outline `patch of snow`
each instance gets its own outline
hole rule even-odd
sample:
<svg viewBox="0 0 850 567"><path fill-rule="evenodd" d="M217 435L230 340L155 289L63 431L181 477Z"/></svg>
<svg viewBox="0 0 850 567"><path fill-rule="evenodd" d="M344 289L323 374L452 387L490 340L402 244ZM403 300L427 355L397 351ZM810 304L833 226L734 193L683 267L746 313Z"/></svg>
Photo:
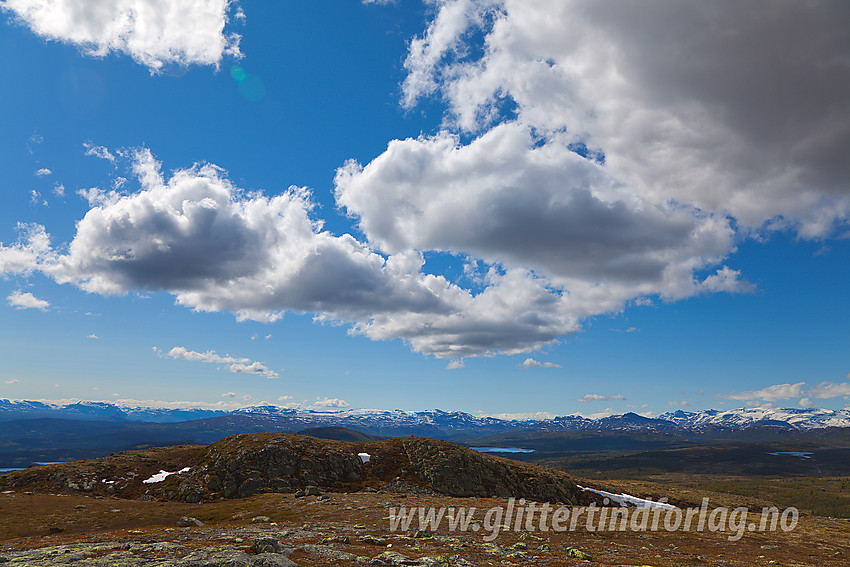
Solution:
<svg viewBox="0 0 850 567"><path fill-rule="evenodd" d="M170 472L162 470L158 473L143 481L142 482L146 484L151 484L160 482L164 481L167 477L175 474L179 474L187 472L192 468L190 467L186 467L176 472Z"/></svg>
<svg viewBox="0 0 850 567"><path fill-rule="evenodd" d="M676 509L676 506L663 502L658 502L640 498L624 493L616 494L604 491L587 488L577 485L581 490L594 493L608 498L613 502L619 503L623 508L631 505L635 507L642 508L666 510Z"/></svg>
<svg viewBox="0 0 850 567"><path fill-rule="evenodd" d="M101 482L105 484L114 484L115 482L116 481L103 479Z"/></svg>
<svg viewBox="0 0 850 567"><path fill-rule="evenodd" d="M370 454L366 453L358 453L358 457L360 458L362 463L364 464L369 462L371 457Z"/></svg>

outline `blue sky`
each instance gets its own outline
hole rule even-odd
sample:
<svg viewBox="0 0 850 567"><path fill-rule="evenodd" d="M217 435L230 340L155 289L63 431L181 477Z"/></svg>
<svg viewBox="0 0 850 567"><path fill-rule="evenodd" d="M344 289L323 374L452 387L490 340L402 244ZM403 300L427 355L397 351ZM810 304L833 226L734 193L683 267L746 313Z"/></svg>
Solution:
<svg viewBox="0 0 850 567"><path fill-rule="evenodd" d="M848 266L850 194L850 43L845 2L771 8L760 2L708 10L666 2L618 5L586 2L489 0L406 2L239 3L216 0L104 2L101 10L74 10L92 2L9 0L0 4L0 133L0 192L0 398L51 400L101 400L130 405L198 405L227 408L265 403L317 408L447 409L493 414L597 415L752 405L847 407L850 391Z"/></svg>

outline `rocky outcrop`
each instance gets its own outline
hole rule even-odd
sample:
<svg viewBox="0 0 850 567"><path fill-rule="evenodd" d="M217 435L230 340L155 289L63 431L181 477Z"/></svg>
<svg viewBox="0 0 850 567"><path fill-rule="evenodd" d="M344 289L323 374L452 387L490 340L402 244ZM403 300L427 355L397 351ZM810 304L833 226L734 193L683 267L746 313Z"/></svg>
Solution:
<svg viewBox="0 0 850 567"><path fill-rule="evenodd" d="M118 454L106 458L30 469L0 478L0 487L49 491L76 491L130 498L177 500L192 503L208 500L240 498L259 493L282 492L317 493L317 489L346 492L367 489L390 489L407 486L407 492L434 493L455 496L512 497L532 500L577 504L589 502L588 496L564 473L481 453L447 442L417 437L399 438L365 443L334 441L282 433L237 434L206 447L187 447Z"/></svg>
<svg viewBox="0 0 850 567"><path fill-rule="evenodd" d="M492 496L525 498L529 500L577 504L586 500L585 496L568 475L534 466L486 455L448 443L421 438L405 438L402 442L410 468L423 484L440 493L455 496Z"/></svg>
<svg viewBox="0 0 850 567"><path fill-rule="evenodd" d="M315 486L340 490L348 488L358 488L364 479L364 466L352 444L322 440L310 437L284 434L252 434L233 436L211 445L202 457L202 465L192 474L201 480L204 487L209 491L222 494L225 498L244 497L259 492L289 492L296 488Z"/></svg>

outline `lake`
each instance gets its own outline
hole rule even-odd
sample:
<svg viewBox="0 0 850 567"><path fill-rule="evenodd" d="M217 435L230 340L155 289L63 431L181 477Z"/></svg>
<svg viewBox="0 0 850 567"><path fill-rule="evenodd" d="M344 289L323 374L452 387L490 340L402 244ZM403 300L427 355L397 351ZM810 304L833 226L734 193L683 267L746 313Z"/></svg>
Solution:
<svg viewBox="0 0 850 567"><path fill-rule="evenodd" d="M479 452L486 453L532 453L536 450L532 449L528 449L511 447L468 447L471 449Z"/></svg>

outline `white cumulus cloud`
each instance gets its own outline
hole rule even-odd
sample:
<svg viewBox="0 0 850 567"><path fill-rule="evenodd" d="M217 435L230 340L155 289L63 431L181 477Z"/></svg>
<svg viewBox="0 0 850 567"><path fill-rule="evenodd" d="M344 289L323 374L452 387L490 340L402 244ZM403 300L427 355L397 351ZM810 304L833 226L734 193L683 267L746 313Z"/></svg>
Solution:
<svg viewBox="0 0 850 567"><path fill-rule="evenodd" d="M48 301L37 298L32 293L28 292L14 291L7 298L9 305L14 307L17 309L32 309L47 310L50 305Z"/></svg>
<svg viewBox="0 0 850 567"><path fill-rule="evenodd" d="M845 61L850 42L845 23L850 17L850 5L840 1L723 3L707 8L699 4L663 0L619 3L615 10L605 3L563 0L442 0L425 33L412 42L406 65L409 75L403 86L406 104L436 93L446 102L455 127L477 134L506 119L533 128L545 142L564 134L580 152L605 163L606 172L630 193L656 205L671 202L694 207L708 214L731 215L744 227L759 228L766 223L793 227L804 237L828 236L846 220L850 205L850 162L845 159L850 141L850 70Z"/></svg>
<svg viewBox="0 0 850 567"><path fill-rule="evenodd" d="M197 361L224 365L231 372L236 373L255 374L264 376L268 378L275 378L279 377L279 373L267 367L265 364L245 358L235 357L228 355L221 356L213 351L200 352L187 349L184 347L176 346L164 354L176 359L183 359L191 361ZM159 353L159 351L155 346L153 351ZM228 394L223 395L226 397L232 397Z"/></svg>
<svg viewBox="0 0 850 567"><path fill-rule="evenodd" d="M132 165L142 189L134 193L93 190L85 192L92 208L77 224L75 236L62 254L52 248L46 229L37 225L22 228L22 237L13 245L0 247L0 265L6 274L39 270L61 283L69 283L96 294L122 294L131 291L166 291L175 295L179 304L201 311L232 311L240 318L274 322L289 311L315 314L318 320L350 322L353 331L377 340L405 339L415 351L453 359L496 352L514 353L530 350L574 331L580 324L573 297L551 293L549 282L523 268L491 269L482 278L485 288L476 295L448 281L445 277L423 273L423 254L412 249L384 257L350 235L335 236L322 229L322 222L313 218L313 202L308 190L294 187L274 197L244 192L231 184L222 170L208 163L176 171L167 179L148 149L132 155Z"/></svg>
<svg viewBox="0 0 850 567"><path fill-rule="evenodd" d="M102 57L112 52L128 55L155 73L170 64L184 66L196 64L217 66L225 55L238 57L240 36L234 33L225 31L231 0L2 0L0 9L14 14L17 20L45 39L76 45L88 56Z"/></svg>
<svg viewBox="0 0 850 567"><path fill-rule="evenodd" d="M598 394L586 394L581 398L577 400L580 402L602 401L608 399L607 396Z"/></svg>
<svg viewBox="0 0 850 567"><path fill-rule="evenodd" d="M28 274L48 262L54 255L51 248L50 237L43 226L34 223L30 224L18 223L17 227L19 235L18 241L6 247L0 241L0 274Z"/></svg>
<svg viewBox="0 0 850 567"><path fill-rule="evenodd" d="M344 400L336 398L326 398L317 398L315 402L309 406L309 409L341 409L349 406L350 404Z"/></svg>
<svg viewBox="0 0 850 567"><path fill-rule="evenodd" d="M598 3L551 0L440 0L426 31L410 43L402 101L409 108L425 97L439 97L448 107L448 120L435 135L391 141L383 153L365 165L351 160L338 170L335 181L337 203L356 221L372 247L388 255L434 250L500 267L528 281L530 273L552 299L549 313L558 314L552 332L573 333L584 318L623 310L629 304L651 302L653 295L670 301L704 293L750 291L744 275L724 264L742 238L786 228L807 239L834 236L846 227L850 205L850 163L844 158L850 146L850 69L842 62L850 42L844 26L850 7L841 2L721 4L710 9L674 2L625 3L616 10ZM789 37L806 44L798 51Z"/></svg>

